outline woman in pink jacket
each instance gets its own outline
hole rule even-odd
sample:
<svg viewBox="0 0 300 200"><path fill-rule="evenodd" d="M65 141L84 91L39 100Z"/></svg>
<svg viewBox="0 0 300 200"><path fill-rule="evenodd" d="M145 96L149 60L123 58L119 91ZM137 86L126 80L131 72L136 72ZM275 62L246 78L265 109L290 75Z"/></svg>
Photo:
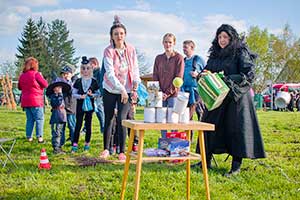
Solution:
<svg viewBox="0 0 300 200"><path fill-rule="evenodd" d="M111 43L104 51L103 64L104 62L105 73L103 79L103 98L105 118L104 135L104 150L99 156L105 159L109 156L109 146L112 134L111 130L114 113L114 109L117 107L118 111L117 118L117 133L119 137L120 151L119 160L125 160L126 158L125 154L126 128L122 126L121 122L126 118L130 108L131 95L132 91L136 90L139 82L140 82L136 51L133 46L125 42L126 30L125 26L121 24L118 17L116 15L113 25L110 30Z"/></svg>
<svg viewBox="0 0 300 200"><path fill-rule="evenodd" d="M41 143L43 142L43 137L44 115L44 90L48 85L47 79L46 81L40 72L38 72L38 61L33 57L28 57L25 61L23 68L23 72L19 78L18 87L22 92L21 99L21 107L25 110L26 114L26 137L30 143L33 139L33 134L34 122L36 127L36 137L38 138L38 142Z"/></svg>

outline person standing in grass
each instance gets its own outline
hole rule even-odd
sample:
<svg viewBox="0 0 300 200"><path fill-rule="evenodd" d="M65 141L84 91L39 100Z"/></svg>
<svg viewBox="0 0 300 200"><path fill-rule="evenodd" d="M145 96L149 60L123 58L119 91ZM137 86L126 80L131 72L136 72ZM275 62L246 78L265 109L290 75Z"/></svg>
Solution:
<svg viewBox="0 0 300 200"><path fill-rule="evenodd" d="M30 57L25 60L22 73L19 78L18 84L18 88L22 91L21 100L21 107L25 110L26 114L26 136L29 142L33 142L33 129L35 123L36 132L36 136L40 144L44 142L43 138L44 118L44 89L48 86L48 82L44 78L39 70L38 60L33 57Z"/></svg>
<svg viewBox="0 0 300 200"><path fill-rule="evenodd" d="M99 97L99 87L97 81L93 77L93 70L86 56L83 56L82 58L80 70L81 77L74 82L73 88L73 92L72 90L73 97L77 99L76 112L76 119L75 134L72 148L71 152L74 153L78 151L78 143L83 120L85 117L86 132L85 136L85 140L84 151L88 151L90 148L91 133L92 123L92 116L94 109L94 98ZM84 101L89 101L90 98L90 107L88 110L84 110L83 103L84 105Z"/></svg>
<svg viewBox="0 0 300 200"><path fill-rule="evenodd" d="M54 82L48 86L46 93L50 100L50 104L52 108L51 111L51 115L50 119L52 138L52 145L54 153L55 154L61 154L65 153L62 149L63 144L61 143L61 139L62 135L64 138L64 131L67 120L67 115L66 111L65 106L64 96L70 93L71 89L71 87L68 83L64 82Z"/></svg>
<svg viewBox="0 0 300 200"><path fill-rule="evenodd" d="M75 100L72 96L72 91L70 91L70 92L64 95L64 99L65 107L67 114L67 124L69 131L69 136L66 141L70 140L72 146L74 139L75 128L76 122L76 98ZM66 65L62 67L61 72L61 77L57 78L55 81L56 82L60 81L68 83L71 87L72 89L73 84L72 80L73 74L73 70L71 66ZM61 141L62 146L65 142L65 125Z"/></svg>
<svg viewBox="0 0 300 200"><path fill-rule="evenodd" d="M188 104L190 115L190 120L192 120L194 115L195 111L197 111L198 120L200 121L202 116L204 112L204 106L198 92L198 87L197 78L200 72L203 70L205 66L205 62L203 58L199 56L194 54L195 44L192 40L187 40L183 42L183 51L186 56L184 59L184 69L183 84L181 88L183 91L189 93L189 100ZM200 108L196 110L197 106Z"/></svg>
<svg viewBox="0 0 300 200"><path fill-rule="evenodd" d="M114 115L114 109L117 105L118 112L117 117L117 132L119 137L120 151L118 158L123 161L126 159L125 152L126 132L126 128L122 126L122 120L126 119L128 113L130 108L130 98L132 91L136 90L138 85L141 81L139 76L139 72L137 56L135 48L125 41L126 35L126 27L122 24L116 15L110 31L111 43L104 51L104 55L103 59L105 71L102 84L103 84L103 98L105 119L104 134L104 151L101 152L100 157L104 159L108 158L109 154L109 148L111 137L112 123Z"/></svg>
<svg viewBox="0 0 300 200"><path fill-rule="evenodd" d="M235 29L231 25L223 24L217 29L215 37L209 50L210 54L205 69L213 72L224 72L224 80L231 90L224 100L221 106L211 111L205 112L202 121L215 124L215 132L205 132L207 160L208 168L211 168L211 164L212 154L227 153L232 156L231 170L224 176L231 176L239 173L243 158L249 158L254 159L266 157L262 138L250 90L254 77L254 63L256 56L248 48ZM199 152L199 143L196 150Z"/></svg>
<svg viewBox="0 0 300 200"><path fill-rule="evenodd" d="M95 99L95 112L99 122L100 128L100 133L103 133L104 131L104 113L103 102L103 98L100 91L100 96ZM98 84L102 84L100 80L100 77L101 69L99 65L98 59L94 57L90 57L92 58L89 58L90 65L92 66L93 70L93 75L94 79L96 79Z"/></svg>
<svg viewBox="0 0 300 200"><path fill-rule="evenodd" d="M159 86L163 94L162 100L163 102L163 107L173 107L175 99L177 95L179 89L174 87L173 82L173 78L178 77L183 78L184 70L184 61L183 56L174 50L174 47L176 43L176 38L174 34L170 33L166 33L163 37L162 43L165 51L164 53L156 56L154 64L153 73L153 81L159 81ZM166 137L166 130L161 130L162 137Z"/></svg>

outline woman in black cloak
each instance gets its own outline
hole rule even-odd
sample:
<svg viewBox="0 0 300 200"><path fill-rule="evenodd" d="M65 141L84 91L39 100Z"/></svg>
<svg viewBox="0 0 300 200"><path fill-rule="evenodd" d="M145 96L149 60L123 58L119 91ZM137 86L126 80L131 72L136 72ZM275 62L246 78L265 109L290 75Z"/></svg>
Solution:
<svg viewBox="0 0 300 200"><path fill-rule="evenodd" d="M239 173L243 158L249 158L253 159L260 158L265 158L265 154L263 142L253 102L250 92L251 85L254 79L254 61L256 56L248 50L247 46L239 36L237 32L231 25L223 24L217 30L216 35L209 50L210 55L205 69L214 72L224 72L224 80L230 89L230 92L224 100L221 106L214 110L205 112L202 121L215 124L215 131L211 132L205 132L207 164L208 168L211 168L211 164L212 154L227 153L232 156L232 161L231 170L224 175L229 176ZM195 165L201 167L201 162ZM197 152L199 152L199 147L197 144Z"/></svg>

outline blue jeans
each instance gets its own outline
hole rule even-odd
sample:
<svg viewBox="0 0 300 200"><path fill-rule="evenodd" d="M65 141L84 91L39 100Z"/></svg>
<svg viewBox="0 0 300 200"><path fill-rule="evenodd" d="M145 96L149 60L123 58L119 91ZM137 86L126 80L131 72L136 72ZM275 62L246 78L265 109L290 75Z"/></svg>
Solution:
<svg viewBox="0 0 300 200"><path fill-rule="evenodd" d="M102 97L99 97L95 99L95 112L97 117L99 121L100 127L100 132L103 133L104 131L104 122L105 124L104 120L105 122L104 114L103 99Z"/></svg>
<svg viewBox="0 0 300 200"><path fill-rule="evenodd" d="M73 142L75 133L76 119L76 115L74 114L67 114L67 124L69 131L72 144Z"/></svg>
<svg viewBox="0 0 300 200"><path fill-rule="evenodd" d="M72 145L73 143L75 131L76 119L76 115L74 114L67 114L67 126L69 130L69 135ZM63 128L63 131L61 137L61 142L60 142L62 146L65 144L65 137L66 127L66 123Z"/></svg>
<svg viewBox="0 0 300 200"><path fill-rule="evenodd" d="M172 107L174 106L175 98L177 97L171 97L162 102L163 103L163 107ZM167 130L161 130L161 136L162 138L166 138L166 136Z"/></svg>
<svg viewBox="0 0 300 200"><path fill-rule="evenodd" d="M27 107L26 109L25 107L26 117L26 137L28 138L32 138L33 136L33 132L34 124L35 122L36 132L36 137L43 137L44 119L44 108L42 107Z"/></svg>
<svg viewBox="0 0 300 200"><path fill-rule="evenodd" d="M61 143L61 138L63 134L65 125L65 123L53 123L55 124L51 124L52 143L52 145L53 149L57 149L61 148L62 144Z"/></svg>

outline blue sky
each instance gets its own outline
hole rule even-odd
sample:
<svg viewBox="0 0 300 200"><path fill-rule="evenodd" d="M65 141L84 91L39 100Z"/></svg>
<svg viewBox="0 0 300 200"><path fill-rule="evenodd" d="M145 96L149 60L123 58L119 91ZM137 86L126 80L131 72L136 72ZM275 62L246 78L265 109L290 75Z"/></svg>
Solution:
<svg viewBox="0 0 300 200"><path fill-rule="evenodd" d="M254 0L248 1L228 0L224 1L218 0L187 0L183 1L179 0L108 0L25 0L0 0L0 63L7 61L12 62L15 58L16 48L26 20L30 17L36 19L42 16L47 23L58 18L63 20L67 23L70 34L70 38L74 39L74 45L76 49L76 56L95 56L100 59L102 58L103 50L109 43L109 30L115 14L119 15L122 21L128 29L127 40L147 55L150 63L153 62L156 55L163 52L161 41L163 35L168 32L174 33L177 38L176 50L182 53L182 42L186 39L194 39L197 45L196 52L206 58L208 49L213 38L216 30L222 23L227 23L231 24L240 32L247 32L250 26L258 26L262 29L267 28L270 33L279 34L286 23L288 22L294 34L299 38L300 34L300 1L296 0Z"/></svg>

